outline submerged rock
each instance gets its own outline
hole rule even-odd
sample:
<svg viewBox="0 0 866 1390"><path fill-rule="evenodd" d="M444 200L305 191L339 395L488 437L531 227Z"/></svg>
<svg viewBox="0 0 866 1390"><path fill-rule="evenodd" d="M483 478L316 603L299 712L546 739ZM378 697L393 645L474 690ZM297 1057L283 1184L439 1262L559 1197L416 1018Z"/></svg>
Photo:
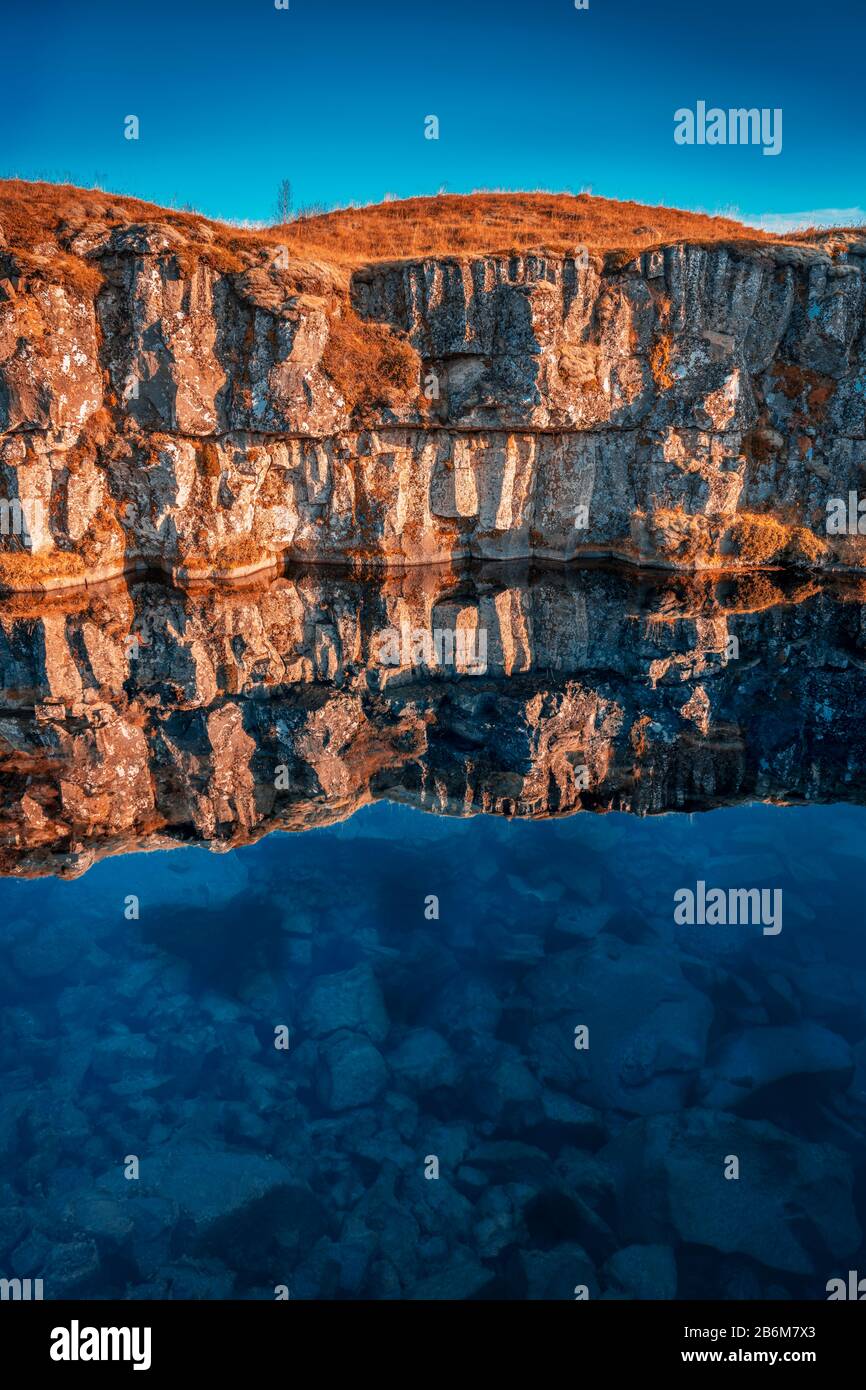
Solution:
<svg viewBox="0 0 866 1390"><path fill-rule="evenodd" d="M586 1252L579 1245L563 1242L554 1249L542 1251L523 1252L520 1258L526 1280L526 1297L531 1300L580 1300L597 1297L599 1290L598 1278L594 1267Z"/></svg>
<svg viewBox="0 0 866 1390"><path fill-rule="evenodd" d="M414 1093L421 1093L441 1087L450 1087L456 1084L460 1070L458 1058L446 1041L431 1029L414 1029L388 1053L388 1064L397 1079L405 1084Z"/></svg>
<svg viewBox="0 0 866 1390"><path fill-rule="evenodd" d="M682 1114L634 1120L601 1154L618 1175L617 1201L621 1219L641 1242L665 1244L672 1230L680 1242L709 1247L720 1254L741 1253L772 1269L798 1274L813 1273L816 1249L825 1269L857 1249L863 1236L852 1203L853 1172L847 1156L829 1145L811 1143L791 1136L769 1122L737 1119L721 1111L691 1110ZM731 1158L738 1160L739 1178L724 1177Z"/></svg>
<svg viewBox="0 0 866 1390"><path fill-rule="evenodd" d="M388 1032L389 1024L380 987L370 964L362 963L348 971L333 975L318 977L302 1006L300 1020L302 1028L313 1037L319 1038L343 1029L366 1034L374 1043L382 1043Z"/></svg>
<svg viewBox="0 0 866 1390"><path fill-rule="evenodd" d="M372 1103L384 1088L387 1081L388 1071L381 1054L363 1035L344 1032L329 1036L322 1044L319 1052L320 1060L317 1085L319 1098L327 1110L339 1111Z"/></svg>
<svg viewBox="0 0 866 1390"><path fill-rule="evenodd" d="M685 981L678 967L647 948L625 944L613 938L550 957L527 981L530 994L558 1019L534 1028L529 1044L542 1072L555 1084L595 1108L613 1107L634 1114L646 1114L678 1108L703 1064L712 1011L707 999ZM588 1029L587 1046L576 1047L575 1029Z"/></svg>
<svg viewBox="0 0 866 1390"><path fill-rule="evenodd" d="M843 1038L807 1020L795 1026L754 1028L738 1035L725 1038L702 1088L702 1103L709 1108L734 1108L746 1102L760 1089L785 1079L806 1078L819 1083L826 1090L844 1090L851 1079L854 1063L852 1050Z"/></svg>
<svg viewBox="0 0 866 1390"><path fill-rule="evenodd" d="M667 1245L631 1245L615 1252L604 1265L602 1275L610 1290L629 1298L650 1300L675 1298L677 1287L677 1271L674 1251Z"/></svg>
<svg viewBox="0 0 866 1390"><path fill-rule="evenodd" d="M296 1179L290 1170L274 1159L222 1149L189 1148L156 1153L142 1161L139 1183L124 1183L128 1204L134 1208L139 1185L142 1195L175 1203L181 1220L190 1223L194 1250L233 1248L238 1259L246 1248L259 1246L278 1227L289 1221L300 1239L319 1224L318 1205L307 1187Z"/></svg>

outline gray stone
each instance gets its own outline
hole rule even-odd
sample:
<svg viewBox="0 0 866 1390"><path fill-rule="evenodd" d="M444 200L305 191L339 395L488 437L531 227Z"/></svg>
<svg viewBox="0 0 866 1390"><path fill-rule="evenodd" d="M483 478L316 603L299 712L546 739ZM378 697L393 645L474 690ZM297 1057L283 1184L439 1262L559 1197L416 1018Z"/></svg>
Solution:
<svg viewBox="0 0 866 1390"><path fill-rule="evenodd" d="M367 1035L373 1042L380 1043L387 1037L389 1025L381 990L370 964L362 963L349 970L331 975L319 976L313 983L308 996L301 1006L300 1019L302 1029L312 1037L320 1038L344 1029Z"/></svg>
<svg viewBox="0 0 866 1390"><path fill-rule="evenodd" d="M388 1071L381 1054L366 1037L358 1034L342 1032L326 1038L320 1046L317 1088L320 1101L329 1111L338 1111L369 1104L384 1090L388 1079Z"/></svg>
<svg viewBox="0 0 866 1390"><path fill-rule="evenodd" d="M605 1263L602 1272L603 1281L614 1290L630 1298L641 1300L672 1299L676 1297L677 1281L677 1268L673 1249L664 1245L631 1245L616 1251Z"/></svg>
<svg viewBox="0 0 866 1390"><path fill-rule="evenodd" d="M828 1090L846 1088L852 1076L853 1066L852 1050L844 1039L808 1019L795 1025L749 1029L741 1034L723 1039L717 1055L711 1061L702 1088L702 1103L710 1108L735 1108L748 1100L762 1088L787 1078L807 1077Z"/></svg>
<svg viewBox="0 0 866 1390"><path fill-rule="evenodd" d="M744 1254L772 1269L810 1275L855 1252L862 1236L852 1201L852 1169L848 1157L832 1146L796 1139L771 1123L740 1119L725 1112L694 1110L681 1114L635 1120L601 1152L617 1176L620 1225L640 1243L667 1243L673 1230L679 1240L727 1254ZM740 1178L725 1179L724 1172L729 1155L738 1157Z"/></svg>
<svg viewBox="0 0 866 1390"><path fill-rule="evenodd" d="M447 1267L441 1271L422 1279L412 1288L409 1296L414 1300L464 1300L480 1297L493 1280L493 1274L481 1264L470 1249L457 1246L452 1251Z"/></svg>
<svg viewBox="0 0 866 1390"><path fill-rule="evenodd" d="M237 1256L245 1245L259 1242L282 1223L289 1222L300 1238L315 1229L320 1219L318 1203L304 1183L298 1181L289 1168L274 1159L253 1154L191 1146L180 1149L168 1148L142 1157L139 1181L125 1184L128 1189L137 1189L130 1200L143 1196L160 1199L176 1205L184 1221L190 1223L194 1246L203 1249L211 1246L216 1252L231 1247Z"/></svg>
<svg viewBox="0 0 866 1390"><path fill-rule="evenodd" d="M554 1249L542 1251L527 1251L521 1253L521 1260L527 1284L527 1297L531 1300L581 1300L587 1296L582 1292L585 1286L590 1299L597 1297L599 1286L595 1269L587 1253L579 1245L563 1242Z"/></svg>
<svg viewBox="0 0 866 1390"><path fill-rule="evenodd" d="M388 1054L388 1063L395 1077L415 1093L433 1090L439 1087L451 1087L456 1083L459 1073L458 1059L453 1050L441 1035L429 1028L420 1028L411 1030Z"/></svg>
<svg viewBox="0 0 866 1390"><path fill-rule="evenodd" d="M529 975L526 986L539 1008L556 1019L539 1025L530 1033L530 1053L541 1077L597 1109L616 1108L628 1113L645 1114L676 1109L683 1103L704 1061L707 1036L713 1009L706 997L686 982L676 963L645 947L626 944L615 938L601 937L588 947L557 953ZM575 1027L589 1027L589 1047L575 1049Z"/></svg>

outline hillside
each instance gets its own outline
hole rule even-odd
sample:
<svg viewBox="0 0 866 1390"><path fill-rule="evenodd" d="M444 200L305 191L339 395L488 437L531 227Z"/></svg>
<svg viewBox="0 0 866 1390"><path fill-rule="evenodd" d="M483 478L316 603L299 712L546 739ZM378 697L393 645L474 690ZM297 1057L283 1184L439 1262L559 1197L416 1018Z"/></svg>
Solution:
<svg viewBox="0 0 866 1390"><path fill-rule="evenodd" d="M483 192L396 200L364 207L352 207L299 218L282 226L243 229L190 212L169 209L135 198L75 186L0 179L0 235L14 252L33 258L46 274L77 273L67 258L71 242L85 228L111 229L136 221L167 223L223 270L241 270L244 254L263 244L286 244L293 254L347 266L428 256L470 257L537 250L566 254L583 245L591 255L619 251L633 255L654 246L682 241L700 244L798 242L814 239L815 232L777 238L730 218L587 195ZM832 232L834 239L844 239L845 232Z"/></svg>

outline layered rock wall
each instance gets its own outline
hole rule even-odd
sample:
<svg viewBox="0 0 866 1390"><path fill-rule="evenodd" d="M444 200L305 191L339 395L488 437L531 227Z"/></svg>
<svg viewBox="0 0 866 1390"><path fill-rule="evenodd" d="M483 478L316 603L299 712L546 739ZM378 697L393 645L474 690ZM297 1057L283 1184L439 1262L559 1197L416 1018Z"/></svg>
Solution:
<svg viewBox="0 0 866 1390"><path fill-rule="evenodd" d="M221 270L168 224L150 223L76 234L66 248L102 285L47 277L0 247L0 494L5 499L0 578L11 589L90 582L127 569L158 568L185 578L242 573L287 559L393 567L465 559L615 557L643 564L689 569L785 564L861 568L866 562L866 541L855 523L828 533L828 505L864 490L866 459L866 243L673 245L634 258L531 255L376 264L346 274L324 264L299 263L274 246L246 254L243 270Z"/></svg>

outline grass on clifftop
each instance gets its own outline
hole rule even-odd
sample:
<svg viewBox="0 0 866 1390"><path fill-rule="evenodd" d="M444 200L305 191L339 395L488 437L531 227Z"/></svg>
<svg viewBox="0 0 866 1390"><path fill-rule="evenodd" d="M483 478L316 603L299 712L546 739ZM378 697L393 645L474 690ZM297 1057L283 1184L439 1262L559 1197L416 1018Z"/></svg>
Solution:
<svg viewBox="0 0 866 1390"><path fill-rule="evenodd" d="M10 248L35 259L48 278L68 270L65 243L78 231L144 221L169 223L210 259L222 260L224 269L241 269L240 254L264 243L286 244L293 256L328 261L346 268L371 262L406 259L429 255L466 257L483 254L544 250L570 254L582 245L590 254L619 251L632 255L651 246L686 240L701 242L801 243L815 234L810 232L779 238L729 218L580 194L481 192L465 195L439 194L303 216L279 227L241 228L187 211L168 209L134 198L71 185L0 179L0 229Z"/></svg>
<svg viewBox="0 0 866 1390"><path fill-rule="evenodd" d="M538 249L570 254L583 245L591 255L617 249L633 253L655 244L687 240L772 239L731 219L580 194L478 192L470 195L441 195L392 201L367 207L345 209L304 218L286 225L289 243L323 259L374 261L449 254L459 256Z"/></svg>

